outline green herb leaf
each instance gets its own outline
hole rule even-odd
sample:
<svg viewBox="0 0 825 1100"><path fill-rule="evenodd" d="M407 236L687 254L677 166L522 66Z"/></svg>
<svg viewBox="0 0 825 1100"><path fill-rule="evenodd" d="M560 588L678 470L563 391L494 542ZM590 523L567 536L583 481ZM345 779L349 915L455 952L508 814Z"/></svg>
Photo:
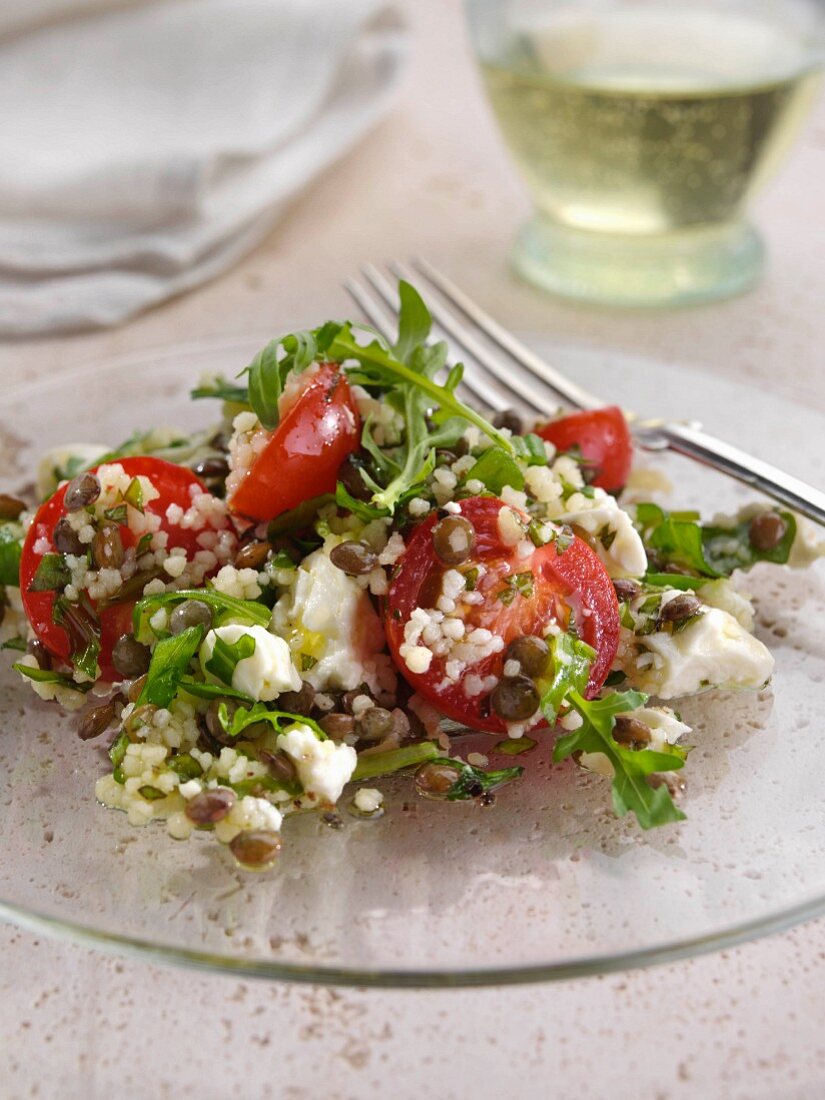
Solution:
<svg viewBox="0 0 825 1100"><path fill-rule="evenodd" d="M127 488L123 494L123 500L129 505L142 514L144 511L144 500L142 486L138 476L132 478Z"/></svg>
<svg viewBox="0 0 825 1100"><path fill-rule="evenodd" d="M170 758L166 762L168 768L177 774L182 782L197 778L203 774L203 769L200 763L196 760L188 753L177 753Z"/></svg>
<svg viewBox="0 0 825 1100"><path fill-rule="evenodd" d="M401 279L398 289L400 302L398 337L393 349L394 353L399 360L406 361L417 346L425 343L430 333L432 320L428 309L415 287Z"/></svg>
<svg viewBox="0 0 825 1100"><path fill-rule="evenodd" d="M548 464L546 448L543 440L535 434L529 433L523 436L513 436L511 440L515 455L528 466L544 465Z"/></svg>
<svg viewBox="0 0 825 1100"><path fill-rule="evenodd" d="M230 716L228 708L224 706L218 707L218 719L227 736L236 738L247 728L261 722L269 722L278 733L283 732L285 728L295 724L307 725L315 734L318 739L323 741L328 740L327 735L315 721L307 717L277 710L271 710L263 703L257 703L248 709L240 707Z"/></svg>
<svg viewBox="0 0 825 1100"><path fill-rule="evenodd" d="M278 356L280 340L273 340L257 354L248 368L248 400L264 428L271 429L277 426L279 420L278 403L283 387L283 379Z"/></svg>
<svg viewBox="0 0 825 1100"><path fill-rule="evenodd" d="M177 635L172 635L159 641L154 649L144 685L137 701L138 705L150 703L160 707L167 707L175 697L182 680L204 636L204 629L201 624L184 630Z"/></svg>
<svg viewBox="0 0 825 1100"><path fill-rule="evenodd" d="M417 766L438 759L441 750L436 742L423 741L379 753L360 755L352 777L353 781L366 780L394 773L409 767Z"/></svg>
<svg viewBox="0 0 825 1100"><path fill-rule="evenodd" d="M109 750L108 754L113 767L117 768L121 765L125 757L127 748L130 743L129 737L125 730L121 730L114 740Z"/></svg>
<svg viewBox="0 0 825 1100"><path fill-rule="evenodd" d="M497 447L486 449L468 473L465 480L477 480L482 482L489 491L497 496L501 494L504 487L508 486L520 491L524 489L525 479L521 469L513 457Z"/></svg>
<svg viewBox="0 0 825 1100"><path fill-rule="evenodd" d="M536 747L537 743L534 739L525 736L517 738L508 738L498 742L493 748L493 752L500 754L512 756L526 754Z"/></svg>
<svg viewBox="0 0 825 1100"><path fill-rule="evenodd" d="M632 750L617 744L612 734L616 715L631 712L646 703L647 696L634 691L609 695L599 700L587 701L576 690L567 697L584 721L580 728L558 739L554 750L553 761L560 762L575 752L602 753L611 763L614 773L612 788L614 810L619 817L633 811L640 826L645 829L685 819L685 815L675 806L666 785L652 786L646 780L651 774L681 769L684 763L684 751L657 752L652 750Z"/></svg>
<svg viewBox="0 0 825 1100"><path fill-rule="evenodd" d="M104 517L109 520L117 524L121 525L126 523L128 515L127 509L127 505L124 503L104 511ZM150 539L151 542L151 534Z"/></svg>
<svg viewBox="0 0 825 1100"><path fill-rule="evenodd" d="M669 587L684 590L693 590L701 588L710 578L690 576L685 574L648 572L643 578L644 584L656 587Z"/></svg>
<svg viewBox="0 0 825 1100"><path fill-rule="evenodd" d="M0 649L5 650L12 650L20 652L26 652L27 645L26 640L19 636L17 636L9 639L0 645Z"/></svg>
<svg viewBox="0 0 825 1100"><path fill-rule="evenodd" d="M93 686L91 682L77 683L69 677L53 670L46 670L20 663L15 663L12 667L24 676L33 681L41 683L53 683L85 695Z"/></svg>
<svg viewBox="0 0 825 1100"><path fill-rule="evenodd" d="M41 559L28 590L32 592L55 591L64 589L71 579L71 573L62 556L55 553L46 553Z"/></svg>
<svg viewBox="0 0 825 1100"><path fill-rule="evenodd" d="M196 399L212 398L239 404L248 404L248 391L247 387L235 385L223 376L218 376L208 384L203 384L190 391L190 398Z"/></svg>
<svg viewBox="0 0 825 1100"><path fill-rule="evenodd" d="M204 588L160 593L145 597L137 602L133 614L134 632L137 640L145 644L154 640L155 634L149 624L149 620L159 608L190 600L196 600L207 604L213 612L215 625L219 625L226 620L248 625L256 625L269 626L272 611L260 602L234 598L209 588Z"/></svg>
<svg viewBox="0 0 825 1100"><path fill-rule="evenodd" d="M249 696L229 686L222 684L215 684L194 679L190 676L183 675L180 682L180 690L195 697L209 700L230 698L252 705L255 701Z"/></svg>
<svg viewBox="0 0 825 1100"><path fill-rule="evenodd" d="M524 769L520 766L514 766L506 769L486 770L475 767L459 759L442 757L434 760L435 764L451 767L459 773L457 779L445 796L448 801L467 800L493 790L520 777Z"/></svg>
<svg viewBox="0 0 825 1100"><path fill-rule="evenodd" d="M216 635L214 642L214 648L211 656L204 666L206 670L227 685L231 685L234 672L236 667L239 662L254 655L256 647L255 638L248 633L240 636L236 642L232 643L226 641Z"/></svg>
<svg viewBox="0 0 825 1100"><path fill-rule="evenodd" d="M20 526L15 523L0 524L0 586L19 587L19 570L23 538Z"/></svg>
<svg viewBox="0 0 825 1100"><path fill-rule="evenodd" d="M553 637L550 647L552 666L552 673L548 681L542 680L539 686L542 692L540 707L548 723L552 727L555 723L562 704L571 691L584 692L588 683L591 665L596 656L596 651L581 640L568 634L560 634Z"/></svg>

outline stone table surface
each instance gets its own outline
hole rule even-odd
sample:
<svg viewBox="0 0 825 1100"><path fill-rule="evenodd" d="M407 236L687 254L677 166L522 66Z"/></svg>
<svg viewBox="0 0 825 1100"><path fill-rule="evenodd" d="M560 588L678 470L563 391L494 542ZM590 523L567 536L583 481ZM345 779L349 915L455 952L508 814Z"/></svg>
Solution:
<svg viewBox="0 0 825 1100"><path fill-rule="evenodd" d="M365 1097L388 1087L401 1099L428 1092L440 1098L513 1096L811 1098L825 1096L825 920L736 949L651 970L542 986L451 992L388 992L272 984L156 967L0 925L0 1097L122 1097L218 1098L240 1091L251 1097ZM445 268L511 327L568 343L602 346L711 371L825 410L822 364L825 216L825 104L821 100L787 165L756 206L771 258L758 289L730 302L665 313L595 310L547 298L513 280L505 265L508 246L529 205L490 120L467 49L460 7L456 0L405 0L414 52L395 110L365 142L297 201L287 217L242 265L208 286L113 331L0 345L0 377L7 384L124 352L204 337L280 331L344 313L348 305L337 281L365 261L420 252Z"/></svg>

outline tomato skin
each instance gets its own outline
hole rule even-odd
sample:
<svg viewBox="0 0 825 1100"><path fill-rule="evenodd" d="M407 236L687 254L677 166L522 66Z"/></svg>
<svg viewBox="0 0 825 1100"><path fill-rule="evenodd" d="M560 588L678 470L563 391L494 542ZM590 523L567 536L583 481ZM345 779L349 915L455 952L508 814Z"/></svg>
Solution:
<svg viewBox="0 0 825 1100"><path fill-rule="evenodd" d="M578 446L585 459L599 471L590 483L611 492L619 491L627 482L633 459L633 446L627 422L621 410L616 406L609 406L605 408L575 412L537 428L536 432L541 438L554 444L559 451L566 451Z"/></svg>
<svg viewBox="0 0 825 1100"><path fill-rule="evenodd" d="M246 473L228 502L233 511L251 520L268 521L309 499L335 490L338 470L346 457L358 449L361 435L360 418L347 380L336 364L323 363L287 414L274 430L266 446Z"/></svg>
<svg viewBox="0 0 825 1100"><path fill-rule="evenodd" d="M486 603L470 608L465 621L492 630L508 643L521 634L541 633L553 615L564 625L569 608L573 608L581 637L597 651L587 690L588 697L597 693L608 676L618 645L620 627L617 598L611 580L593 550L577 536L561 555L552 544L539 548L527 559L517 559L513 549L502 545L498 530L498 516L503 504L498 498L478 497L461 501L462 515L472 522L477 535L474 554L461 570L482 562L488 571L478 588L489 578ZM406 624L416 606L433 606L426 594L438 589L438 578L448 568L434 555L432 531L439 518L431 516L417 527L407 542L407 547L384 603L384 625L388 644L397 667L409 684L445 715L472 728L497 733L506 732L506 723L487 709L485 696L467 697L462 680L440 692L435 689L444 675L444 658L435 658L426 674L411 673L400 654ZM534 578L533 597L516 596L508 607L494 595L503 582L503 566L513 573L532 571ZM498 652L467 670L478 675L501 675L504 654Z"/></svg>
<svg viewBox="0 0 825 1100"><path fill-rule="evenodd" d="M55 525L65 513L63 505L67 484L41 505L27 533L22 552L20 570L21 597L27 617L39 639L53 656L66 664L70 663L70 641L65 630L52 622L52 614L55 598L55 592L30 592L29 588L43 555L35 551L34 545L41 538L51 539ZM141 476L148 477L161 495L146 505L146 511L161 517L161 529L169 535L168 548L183 547L191 557L199 548L197 541L199 532L170 525L164 515L170 504L178 504L185 510L191 504L190 489L194 484L203 491L207 491L200 480L188 469L150 456L136 456L115 460L130 478ZM134 600L110 607L100 613L101 649L99 660L101 679L111 682L122 679L111 663L112 647L121 635L131 631ZM123 525L119 528L124 549L136 544L136 538L129 528Z"/></svg>

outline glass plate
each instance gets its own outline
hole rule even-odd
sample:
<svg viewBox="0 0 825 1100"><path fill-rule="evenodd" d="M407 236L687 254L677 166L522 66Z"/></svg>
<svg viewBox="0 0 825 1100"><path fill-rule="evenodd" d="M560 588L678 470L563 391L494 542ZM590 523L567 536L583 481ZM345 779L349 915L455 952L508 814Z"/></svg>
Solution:
<svg viewBox="0 0 825 1100"><path fill-rule="evenodd" d="M773 687L758 694L714 694L683 704L682 715L694 728L684 804L689 821L643 834L632 821L612 818L607 783L568 764L552 766L548 743L524 758L526 779L500 790L492 807L417 801L407 779L383 782L389 812L378 821L357 820L342 809L343 827L334 830L310 814L286 822L284 851L277 869L261 875L239 872L226 849L204 835L178 843L158 824L138 829L94 801L94 780L106 767L102 746L77 740L72 720L36 700L3 658L0 676L0 914L21 925L160 959L269 978L391 986L480 984L564 978L664 961L739 942L825 912L825 772L820 724L825 707L825 589L821 564L805 573L759 567L747 580L758 601L759 629L778 659ZM186 428L209 420L211 405L187 401L187 390L206 369L236 373L264 340L243 339L152 351L7 391L0 399L0 480L5 490L21 486L46 446L79 440L114 444L141 426L170 422ZM702 417L709 428L822 484L824 419L804 408L698 373L590 348L543 348L556 362L607 396L643 411ZM681 459L657 460L677 487L671 499L683 508L701 504L705 512L736 506L748 496L740 487ZM478 735L466 748L490 743Z"/></svg>

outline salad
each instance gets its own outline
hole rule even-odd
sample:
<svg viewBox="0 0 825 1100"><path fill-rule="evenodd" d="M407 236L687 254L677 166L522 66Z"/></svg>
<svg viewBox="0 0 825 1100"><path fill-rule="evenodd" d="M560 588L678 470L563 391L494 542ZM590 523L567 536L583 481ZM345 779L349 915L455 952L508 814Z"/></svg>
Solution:
<svg viewBox="0 0 825 1100"><path fill-rule="evenodd" d="M271 341L236 379L205 377L191 396L220 402L220 421L190 436L165 428L139 433L115 450L83 443L46 454L36 477L39 502L0 494L0 643L39 698L77 711L81 739L107 738L111 767L95 778L95 797L139 826L161 818L174 839L208 829L246 869L273 865L288 815L312 810L330 814L342 800L359 816L384 812L377 778L402 771L423 798L493 801L495 789L520 779L539 740L551 738L555 762L571 760L608 781L616 815L633 814L643 830L681 820L679 774L687 761L689 729L670 702L714 688L760 690L772 677L774 658L753 633L753 610L740 579L755 563L805 564L825 551L810 544L794 514L761 504L709 521L689 512L670 512L627 491L634 452L625 418L617 407L558 416L548 423L528 424L509 411L490 420L461 399L462 366L447 367L447 347L430 341L430 316L416 289L402 281L398 337L392 345L366 326L332 322ZM466 730L488 733L489 753L461 752Z"/></svg>

